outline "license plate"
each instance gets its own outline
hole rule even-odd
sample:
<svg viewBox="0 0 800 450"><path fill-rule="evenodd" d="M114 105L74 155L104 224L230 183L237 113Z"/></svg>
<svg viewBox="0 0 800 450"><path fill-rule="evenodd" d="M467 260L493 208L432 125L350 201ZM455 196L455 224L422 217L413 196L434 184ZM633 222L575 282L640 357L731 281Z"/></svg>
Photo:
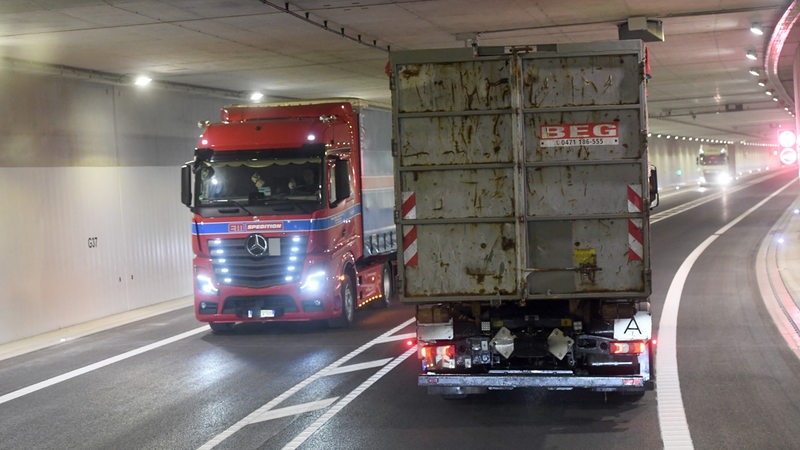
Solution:
<svg viewBox="0 0 800 450"><path fill-rule="evenodd" d="M261 311L260 309L260 318L271 318L275 317L275 311L273 310L266 310L262 309Z"/></svg>

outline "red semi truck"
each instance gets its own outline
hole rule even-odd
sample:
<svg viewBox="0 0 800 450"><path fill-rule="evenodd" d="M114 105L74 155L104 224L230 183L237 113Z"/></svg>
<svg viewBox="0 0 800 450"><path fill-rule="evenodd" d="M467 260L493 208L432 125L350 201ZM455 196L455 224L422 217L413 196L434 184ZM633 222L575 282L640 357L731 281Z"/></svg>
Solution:
<svg viewBox="0 0 800 450"><path fill-rule="evenodd" d="M393 164L391 152L391 112L356 100L323 100L275 104L238 105L222 108L220 123L206 123L192 160L181 168L181 200L193 213L192 228L195 312L198 321L208 322L213 331L229 331L238 322L308 321L325 319L333 328L352 325L355 309L373 301L389 306L393 286L396 245L393 211Z"/></svg>

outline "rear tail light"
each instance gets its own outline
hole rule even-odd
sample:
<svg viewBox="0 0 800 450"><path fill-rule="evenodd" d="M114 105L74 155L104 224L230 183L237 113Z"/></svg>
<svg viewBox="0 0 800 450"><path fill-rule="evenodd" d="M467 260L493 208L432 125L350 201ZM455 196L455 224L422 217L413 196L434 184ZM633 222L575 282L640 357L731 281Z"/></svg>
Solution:
<svg viewBox="0 0 800 450"><path fill-rule="evenodd" d="M430 346L424 346L419 348L418 355L422 363L425 370L444 369L453 369L456 367L455 350L455 345L432 345Z"/></svg>
<svg viewBox="0 0 800 450"><path fill-rule="evenodd" d="M612 342L610 346L610 354L636 354L645 353L647 345L646 341L631 341L629 342Z"/></svg>

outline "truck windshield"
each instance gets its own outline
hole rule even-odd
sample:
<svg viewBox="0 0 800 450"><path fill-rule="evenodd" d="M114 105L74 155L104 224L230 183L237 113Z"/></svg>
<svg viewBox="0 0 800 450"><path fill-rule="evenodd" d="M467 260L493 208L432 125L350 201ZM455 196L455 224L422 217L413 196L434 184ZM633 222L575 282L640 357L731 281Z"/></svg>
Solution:
<svg viewBox="0 0 800 450"><path fill-rule="evenodd" d="M727 155L701 155L699 158L700 165L723 165L727 164Z"/></svg>
<svg viewBox="0 0 800 450"><path fill-rule="evenodd" d="M252 151L235 157L213 157L197 161L196 178L197 207L217 207L230 205L244 208L246 212L254 210L261 206L272 206L283 212L296 209L306 213L320 208L322 204L321 176L322 172L322 157L300 157L270 152L268 158ZM262 210L260 214L268 213Z"/></svg>

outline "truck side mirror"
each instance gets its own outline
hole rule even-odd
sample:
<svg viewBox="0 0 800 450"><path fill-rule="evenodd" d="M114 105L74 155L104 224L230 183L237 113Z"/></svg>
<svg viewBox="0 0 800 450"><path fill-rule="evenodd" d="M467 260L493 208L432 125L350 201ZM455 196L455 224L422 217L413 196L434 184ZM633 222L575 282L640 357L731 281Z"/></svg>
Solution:
<svg viewBox="0 0 800 450"><path fill-rule="evenodd" d="M649 169L648 183L649 191L650 209L654 208L658 206L659 202L658 184L657 171L656 167L650 164Z"/></svg>
<svg viewBox="0 0 800 450"><path fill-rule="evenodd" d="M181 172L181 199L182 203L188 207L192 207L192 190L191 186L192 178L192 168L190 163L182 165Z"/></svg>

